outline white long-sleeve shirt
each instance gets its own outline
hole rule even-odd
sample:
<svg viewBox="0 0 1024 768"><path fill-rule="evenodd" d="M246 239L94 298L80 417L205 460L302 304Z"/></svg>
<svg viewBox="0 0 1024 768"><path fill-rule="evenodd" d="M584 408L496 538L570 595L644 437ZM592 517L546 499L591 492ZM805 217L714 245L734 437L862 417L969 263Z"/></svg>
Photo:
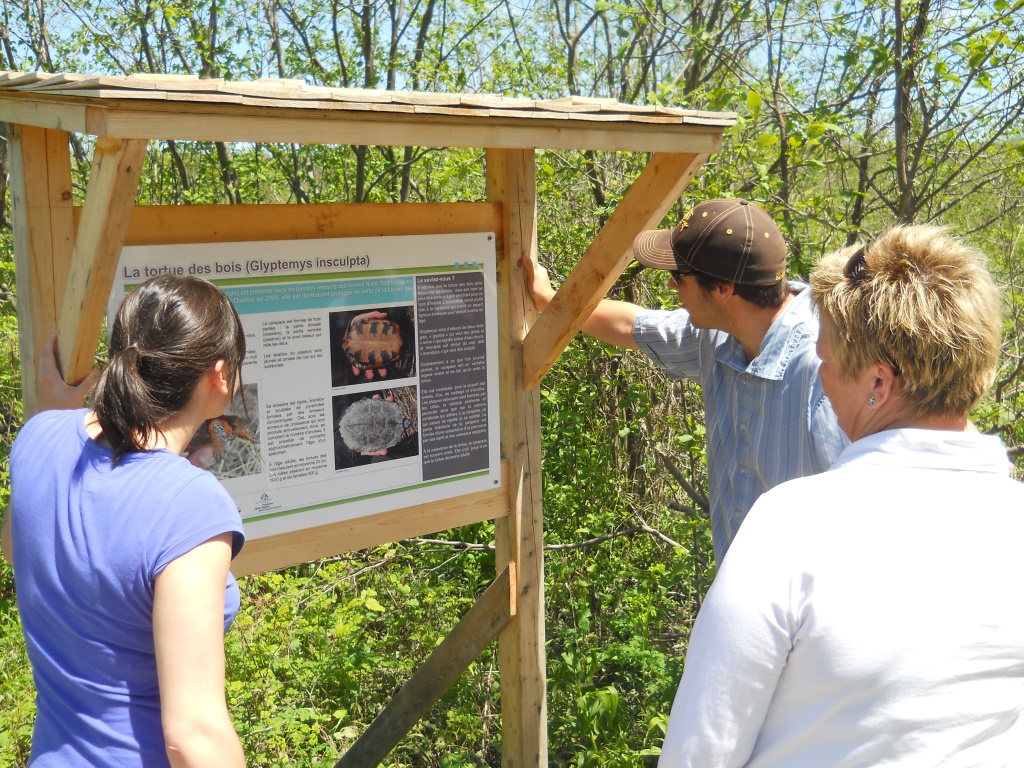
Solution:
<svg viewBox="0 0 1024 768"><path fill-rule="evenodd" d="M847 447L829 472L779 485L757 501L729 551L696 621L659 764L663 768L918 766L1023 766L1024 757L1024 486L1009 478L1009 460L998 439L981 435L919 430L892 430L865 438Z"/></svg>

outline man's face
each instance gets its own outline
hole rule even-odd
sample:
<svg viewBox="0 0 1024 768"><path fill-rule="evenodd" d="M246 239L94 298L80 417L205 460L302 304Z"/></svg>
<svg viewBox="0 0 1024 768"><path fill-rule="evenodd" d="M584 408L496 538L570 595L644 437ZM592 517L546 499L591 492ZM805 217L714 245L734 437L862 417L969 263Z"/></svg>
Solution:
<svg viewBox="0 0 1024 768"><path fill-rule="evenodd" d="M723 309L715 299L712 293L702 288L694 274L680 275L678 282L670 275L670 284L676 291L682 306L690 314L690 322L695 328L708 329L727 330L728 320Z"/></svg>

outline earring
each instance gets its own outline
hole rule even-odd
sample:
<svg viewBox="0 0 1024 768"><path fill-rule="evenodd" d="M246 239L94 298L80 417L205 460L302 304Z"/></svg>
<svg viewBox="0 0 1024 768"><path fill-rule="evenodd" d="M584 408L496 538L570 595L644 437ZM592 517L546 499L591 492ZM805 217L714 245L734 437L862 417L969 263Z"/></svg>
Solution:
<svg viewBox="0 0 1024 768"><path fill-rule="evenodd" d="M869 406L873 406L874 405L876 401L874 396L870 396L868 402Z"/></svg>

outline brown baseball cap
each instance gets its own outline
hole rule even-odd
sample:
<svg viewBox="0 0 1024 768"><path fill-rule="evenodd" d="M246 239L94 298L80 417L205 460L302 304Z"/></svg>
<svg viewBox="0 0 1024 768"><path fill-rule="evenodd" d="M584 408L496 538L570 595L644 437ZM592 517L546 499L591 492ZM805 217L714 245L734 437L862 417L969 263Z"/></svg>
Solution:
<svg viewBox="0 0 1024 768"><path fill-rule="evenodd" d="M785 277L787 249L780 232L771 218L760 206L742 199L715 199L700 203L687 213L675 228L668 230L650 230L642 232L634 241L633 250L635 259L645 267L686 273L697 272L728 282L761 285L776 283Z"/></svg>

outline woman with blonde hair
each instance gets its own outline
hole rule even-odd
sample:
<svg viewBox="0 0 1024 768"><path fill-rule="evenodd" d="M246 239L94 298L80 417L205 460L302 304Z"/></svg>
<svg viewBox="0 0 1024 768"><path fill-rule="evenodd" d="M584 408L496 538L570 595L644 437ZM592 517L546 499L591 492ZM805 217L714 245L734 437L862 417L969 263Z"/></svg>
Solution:
<svg viewBox="0 0 1024 768"><path fill-rule="evenodd" d="M93 391L92 410L47 410L33 417L19 433L11 453L11 502L4 520L3 550L13 564L18 607L38 693L30 766L242 766L245 760L225 703L223 635L239 608L239 592L228 566L243 544L242 522L235 503L213 476L181 456L200 423L221 414L236 390L246 341L238 315L223 292L199 278L160 276L138 286L120 305L109 338L110 362Z"/></svg>
<svg viewBox="0 0 1024 768"><path fill-rule="evenodd" d="M976 433L967 416L995 377L1001 338L1000 296L978 253L934 226L897 226L870 243L825 257L810 278L821 321L818 349L821 379L841 426L852 442L827 472L782 484L761 497L746 519L702 607L691 637L683 678L672 709L660 766L681 766L995 766L1024 765L1024 623L1019 592L1024 580L1024 486L1011 479L1007 453L997 438Z"/></svg>

